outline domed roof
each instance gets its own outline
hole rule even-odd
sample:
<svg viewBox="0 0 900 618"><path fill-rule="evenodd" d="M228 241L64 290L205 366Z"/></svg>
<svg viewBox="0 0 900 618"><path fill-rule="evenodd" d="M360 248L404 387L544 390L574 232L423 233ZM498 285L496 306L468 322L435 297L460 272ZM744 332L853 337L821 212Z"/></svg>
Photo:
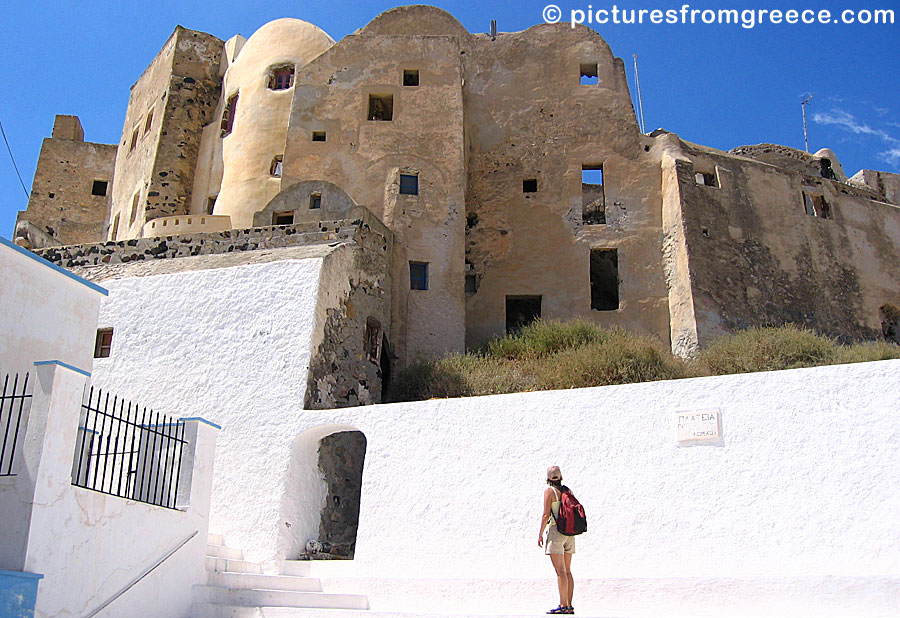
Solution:
<svg viewBox="0 0 900 618"><path fill-rule="evenodd" d="M240 52L235 64L256 63L266 64L273 61L288 60L301 61L304 65L320 55L334 44L334 40L318 26L297 18L281 18L264 24L247 40Z"/></svg>

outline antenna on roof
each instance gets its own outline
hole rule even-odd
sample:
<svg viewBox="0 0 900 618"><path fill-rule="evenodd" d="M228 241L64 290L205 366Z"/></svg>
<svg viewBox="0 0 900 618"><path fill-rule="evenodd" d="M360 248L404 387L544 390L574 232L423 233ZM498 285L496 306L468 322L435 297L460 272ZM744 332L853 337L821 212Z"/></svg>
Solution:
<svg viewBox="0 0 900 618"><path fill-rule="evenodd" d="M490 27L490 34L492 41L496 39L497 33L497 20L491 20Z"/></svg>
<svg viewBox="0 0 900 618"><path fill-rule="evenodd" d="M633 53L634 64L635 78L638 97L639 110L640 116L640 122L641 132L645 134L645 128L641 89L639 78L637 55Z"/></svg>
<svg viewBox="0 0 900 618"><path fill-rule="evenodd" d="M801 104L803 120L803 127L805 146L806 152L809 153L809 148L807 126L807 122L805 108L809 101L813 98L814 94L810 94L805 97Z"/></svg>

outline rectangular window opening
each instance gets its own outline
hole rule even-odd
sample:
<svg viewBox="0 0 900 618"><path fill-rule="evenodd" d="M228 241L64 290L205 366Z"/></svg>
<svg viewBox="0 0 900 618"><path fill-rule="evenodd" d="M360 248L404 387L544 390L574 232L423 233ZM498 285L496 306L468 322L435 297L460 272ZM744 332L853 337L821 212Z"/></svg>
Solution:
<svg viewBox="0 0 900 618"><path fill-rule="evenodd" d="M532 178L530 179L524 179L522 183L522 189L524 193L532 193L538 191L538 182L536 178Z"/></svg>
<svg viewBox="0 0 900 618"><path fill-rule="evenodd" d="M403 86L414 87L419 85L419 71L414 69L407 69L403 71Z"/></svg>
<svg viewBox="0 0 900 618"><path fill-rule="evenodd" d="M113 328L104 328L99 330L98 328L95 343L94 358L106 358L110 356L113 333Z"/></svg>
<svg viewBox="0 0 900 618"><path fill-rule="evenodd" d="M541 317L541 296L506 296L506 330L507 334L514 334Z"/></svg>
<svg viewBox="0 0 900 618"><path fill-rule="evenodd" d="M598 67L597 63L584 63L580 65L580 85L598 85L599 81L598 72Z"/></svg>
<svg viewBox="0 0 900 618"><path fill-rule="evenodd" d="M400 182L399 193L406 195L418 195L418 175L410 174L400 174Z"/></svg>
<svg viewBox="0 0 900 618"><path fill-rule="evenodd" d="M379 360L379 355L381 344L381 322L371 316L367 318L364 343L364 350L369 361L378 364Z"/></svg>
<svg viewBox="0 0 900 618"><path fill-rule="evenodd" d="M149 112L144 125L143 132L144 135L148 134L150 130L152 125L153 115L153 108Z"/></svg>
<svg viewBox="0 0 900 618"><path fill-rule="evenodd" d="M110 240L116 240L117 238L120 219L120 215L117 213L115 216L110 236Z"/></svg>
<svg viewBox="0 0 900 618"><path fill-rule="evenodd" d="M231 133L234 127L238 97L237 93L228 98L223 113L220 127L221 129L221 136L223 137Z"/></svg>
<svg viewBox="0 0 900 618"><path fill-rule="evenodd" d="M583 164L582 169L582 222L589 225L606 223L604 177L603 164Z"/></svg>
<svg viewBox="0 0 900 618"><path fill-rule="evenodd" d="M370 94L369 99L368 114L367 119L371 121L392 121L393 107L393 96L389 94L385 95L380 95Z"/></svg>
<svg viewBox="0 0 900 618"><path fill-rule="evenodd" d="M706 186L717 188L719 187L718 179L715 172L708 173L704 172L696 172L695 176L695 180L697 184L701 185Z"/></svg>
<svg viewBox="0 0 900 618"><path fill-rule="evenodd" d="M326 142L326 131L312 131L312 141L317 142Z"/></svg>
<svg viewBox="0 0 900 618"><path fill-rule="evenodd" d="M129 224L133 224L135 222L137 214L137 210L140 196L140 191L138 191L133 197L130 214Z"/></svg>
<svg viewBox="0 0 900 618"><path fill-rule="evenodd" d="M269 79L268 88L274 90L285 90L290 88L293 86L294 74L294 66L285 66L273 69Z"/></svg>
<svg viewBox="0 0 900 618"><path fill-rule="evenodd" d="M477 275L473 273L465 274L465 295L473 295L477 293L478 286Z"/></svg>
<svg viewBox="0 0 900 618"><path fill-rule="evenodd" d="M208 197L206 207L206 214L213 215L214 210L217 199L217 195Z"/></svg>
<svg viewBox="0 0 900 618"><path fill-rule="evenodd" d="M91 195L96 196L106 196L108 188L108 181L98 180L94 180L92 184Z"/></svg>
<svg viewBox="0 0 900 618"><path fill-rule="evenodd" d="M410 273L410 290L428 290L428 263L409 261Z"/></svg>
<svg viewBox="0 0 900 618"><path fill-rule="evenodd" d="M133 131L131 139L129 152L134 151L138 140L139 133L139 129L137 126Z"/></svg>
<svg viewBox="0 0 900 618"><path fill-rule="evenodd" d="M808 215L820 218L829 219L833 219L830 205L826 201L823 195L819 194L813 194L802 192L805 210Z"/></svg>
<svg viewBox="0 0 900 618"><path fill-rule="evenodd" d="M274 157L270 166L270 176L278 178L282 178L283 162L283 155L278 155Z"/></svg>
<svg viewBox="0 0 900 618"><path fill-rule="evenodd" d="M310 196L310 202L309 209L321 209L321 202L322 198L320 193L311 193Z"/></svg>
<svg viewBox="0 0 900 618"><path fill-rule="evenodd" d="M294 223L294 211L277 211L273 213L273 225L289 225Z"/></svg>
<svg viewBox="0 0 900 618"><path fill-rule="evenodd" d="M619 309L619 293L618 258L616 249L591 249L590 256L590 279L591 309L601 311L612 311Z"/></svg>

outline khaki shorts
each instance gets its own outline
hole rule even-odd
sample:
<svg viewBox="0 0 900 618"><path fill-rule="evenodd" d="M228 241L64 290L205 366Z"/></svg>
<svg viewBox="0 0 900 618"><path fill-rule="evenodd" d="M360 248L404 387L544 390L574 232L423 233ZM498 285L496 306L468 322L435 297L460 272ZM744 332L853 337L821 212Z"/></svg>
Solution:
<svg viewBox="0 0 900 618"><path fill-rule="evenodd" d="M548 528L544 543L546 555L557 554L575 554L575 537L561 534L558 530L555 525L551 524Z"/></svg>

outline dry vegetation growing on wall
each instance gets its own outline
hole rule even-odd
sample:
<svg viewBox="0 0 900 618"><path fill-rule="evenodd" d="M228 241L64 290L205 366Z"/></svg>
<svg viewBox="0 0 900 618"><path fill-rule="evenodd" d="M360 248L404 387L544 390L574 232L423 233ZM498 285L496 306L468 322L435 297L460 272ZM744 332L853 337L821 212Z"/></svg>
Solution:
<svg viewBox="0 0 900 618"><path fill-rule="evenodd" d="M389 389L389 402L587 387L703 376L765 371L900 358L900 346L888 343L865 343L843 346L833 340L794 326L755 328L719 339L689 361L674 357L656 339L619 329L607 330L582 320L566 322L538 320L517 334L495 339L483 350L462 355L456 354L434 361L414 363L396 377Z"/></svg>

